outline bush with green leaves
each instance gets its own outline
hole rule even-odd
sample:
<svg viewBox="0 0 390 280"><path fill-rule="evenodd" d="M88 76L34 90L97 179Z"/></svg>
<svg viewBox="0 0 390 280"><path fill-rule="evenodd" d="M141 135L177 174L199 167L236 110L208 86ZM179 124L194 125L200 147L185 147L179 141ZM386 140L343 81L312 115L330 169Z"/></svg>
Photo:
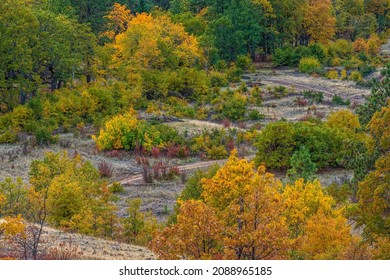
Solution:
<svg viewBox="0 0 390 280"><path fill-rule="evenodd" d="M273 55L272 59L275 66L287 66L294 67L298 66L301 59L305 57L312 57L317 59L320 63L325 63L328 58L326 46L316 43L318 44L313 44L308 47L303 46L299 46L294 48L292 46L288 46L276 49Z"/></svg>
<svg viewBox="0 0 390 280"><path fill-rule="evenodd" d="M338 95L335 95L333 96L331 101L332 105L339 106L349 106L351 102L350 101L349 99L344 100L343 98Z"/></svg>
<svg viewBox="0 0 390 280"><path fill-rule="evenodd" d="M257 165L265 164L267 168L275 170L281 170L285 169L289 166L290 158L293 152L296 145L294 138L294 126L292 123L284 122L276 122L267 125L261 132L259 136L257 141L256 146L258 150L255 161Z"/></svg>
<svg viewBox="0 0 390 280"><path fill-rule="evenodd" d="M227 118L232 121L237 121L242 120L245 118L247 102L247 98L240 93L236 92L232 94L234 95L226 95L221 101L223 102L222 107L220 113L224 118Z"/></svg>
<svg viewBox="0 0 390 280"><path fill-rule="evenodd" d="M152 125L144 121L137 119L137 113L133 110L131 110L125 114L115 116L106 122L104 127L101 129L98 137L94 136L93 138L96 142L98 149L101 150L120 149L133 150L142 148L147 151L151 151L153 147L163 148L170 144L177 144L182 142L183 140L175 129L171 127L162 124L158 125Z"/></svg>
<svg viewBox="0 0 390 280"><path fill-rule="evenodd" d="M304 91L303 94L305 99L309 99L316 103L322 103L324 99L324 96L322 92L306 91Z"/></svg>
<svg viewBox="0 0 390 280"><path fill-rule="evenodd" d="M305 57L301 59L299 63L299 71L303 73L307 73L309 74L317 72L321 70L321 65L318 59L317 59L313 57Z"/></svg>
<svg viewBox="0 0 390 280"><path fill-rule="evenodd" d="M294 182L302 177L305 181L312 181L317 171L317 168L314 162L312 162L310 152L305 146L301 146L298 150L294 152L290 160L290 164L291 168L287 172L289 179Z"/></svg>
<svg viewBox="0 0 390 280"><path fill-rule="evenodd" d="M219 72L215 71L211 71L209 75L210 85L213 87L223 87L227 85L228 84L228 80L227 79L226 74Z"/></svg>
<svg viewBox="0 0 390 280"><path fill-rule="evenodd" d="M349 77L350 80L357 82L362 81L363 78L361 73L357 71L353 71L353 73L352 71Z"/></svg>
<svg viewBox="0 0 390 280"><path fill-rule="evenodd" d="M257 140L255 145L258 149L255 161L257 165L264 163L268 168L276 170L285 170L291 167L291 158L293 154L299 151L300 147L304 147L310 155L310 160L315 164L317 168L334 167L341 167L353 169L355 168L348 163L359 162L359 158L368 152L366 144L368 145L367 138L362 135L357 131L345 131L338 127L331 127L324 123L298 122L299 123L278 122L267 125L261 132ZM355 153L356 149L351 147L360 147L359 153Z"/></svg>
<svg viewBox="0 0 390 280"><path fill-rule="evenodd" d="M361 105L357 108L356 113L358 114L360 123L365 126L369 123L374 114L380 110L387 105L388 100L390 97L390 64L388 64L386 68L381 73L386 77L381 81L373 81L373 86L370 95L366 99L365 103Z"/></svg>

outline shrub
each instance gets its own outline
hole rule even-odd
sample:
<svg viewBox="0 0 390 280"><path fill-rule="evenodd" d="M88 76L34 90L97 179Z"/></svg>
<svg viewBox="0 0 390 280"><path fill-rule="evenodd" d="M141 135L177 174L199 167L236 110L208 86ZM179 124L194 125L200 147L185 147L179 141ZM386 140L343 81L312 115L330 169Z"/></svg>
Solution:
<svg viewBox="0 0 390 280"><path fill-rule="evenodd" d="M123 186L123 185L118 182L114 182L109 188L110 191L114 194L123 193L125 190Z"/></svg>
<svg viewBox="0 0 390 280"><path fill-rule="evenodd" d="M111 164L106 162L107 161L103 161L99 163L98 164L98 168L100 176L104 178L111 178L113 174L114 169Z"/></svg>
<svg viewBox="0 0 390 280"><path fill-rule="evenodd" d="M10 130L7 130L1 134L0 135L0 143L14 143L17 139L17 134L14 132Z"/></svg>
<svg viewBox="0 0 390 280"><path fill-rule="evenodd" d="M106 122L103 129L101 129L98 137L93 136L99 150L122 149L131 150L142 149L150 153L153 147L163 147L170 143L180 143L182 139L174 128L163 125L152 125L143 121L138 121L135 110L130 110L129 112L123 115L119 115L115 116Z"/></svg>
<svg viewBox="0 0 390 280"><path fill-rule="evenodd" d="M351 72L351 73L349 77L349 79L354 81L357 82L362 80L362 76L361 73L358 72L358 71L355 71Z"/></svg>
<svg viewBox="0 0 390 280"><path fill-rule="evenodd" d="M275 122L277 123L272 123L266 126L264 130L260 134L257 141L256 145L258 149L256 156L256 164L260 165L264 162L268 168L273 169L283 169L289 166L289 161L292 154L295 146L294 133L294 129L293 124L285 122Z"/></svg>
<svg viewBox="0 0 390 280"><path fill-rule="evenodd" d="M342 59L349 59L351 56L353 52L353 48L352 43L348 41L343 39L339 39L331 45L330 44L329 51L330 55L331 55L334 57L338 57Z"/></svg>
<svg viewBox="0 0 390 280"><path fill-rule="evenodd" d="M42 145L45 144L47 145L51 143L55 143L57 139L52 136L52 130L48 127L43 125L39 125L36 129L35 128L34 135L38 144Z"/></svg>
<svg viewBox="0 0 390 280"><path fill-rule="evenodd" d="M302 98L298 97L298 98L294 100L294 102L297 106L302 107L304 107L308 105L308 101Z"/></svg>
<svg viewBox="0 0 390 280"><path fill-rule="evenodd" d="M362 52L367 53L368 49L368 46L366 42L363 38L359 38L354 42L353 43L353 48L356 53L358 53Z"/></svg>
<svg viewBox="0 0 390 280"><path fill-rule="evenodd" d="M338 71L336 70L331 70L327 72L326 77L329 79L338 79L339 75L338 76Z"/></svg>
<svg viewBox="0 0 390 280"><path fill-rule="evenodd" d="M209 74L210 83L212 87L223 87L227 85L228 83L228 81L225 74L219 72L213 71Z"/></svg>
<svg viewBox="0 0 390 280"><path fill-rule="evenodd" d="M320 70L321 66L319 61L318 60L318 59L311 57L305 57L301 59L299 63L299 71L303 73L313 73L319 70Z"/></svg>
<svg viewBox="0 0 390 280"><path fill-rule="evenodd" d="M214 159L212 160L221 159L227 158L228 154L225 147L221 145L219 146L213 146L210 148L206 148L206 155L208 159Z"/></svg>
<svg viewBox="0 0 390 280"><path fill-rule="evenodd" d="M347 78L347 71L346 70L342 70L341 73L341 77L339 77L343 80L346 80Z"/></svg>
<svg viewBox="0 0 390 280"><path fill-rule="evenodd" d="M308 91L304 91L304 98L312 100L314 102L319 103L323 102L324 98L323 93L321 92Z"/></svg>
<svg viewBox="0 0 390 280"><path fill-rule="evenodd" d="M264 114L263 116L258 110L250 110L248 113L248 119L253 120L259 120L264 118Z"/></svg>
<svg viewBox="0 0 390 280"><path fill-rule="evenodd" d="M226 74L228 81L233 82L240 82L241 78L241 77L244 72L241 68L237 67L236 66L233 62L232 64L226 72Z"/></svg>
<svg viewBox="0 0 390 280"><path fill-rule="evenodd" d="M348 98L347 100L341 99L343 98L337 95L334 95L332 99L331 103L336 106L348 106L350 105L350 101Z"/></svg>
<svg viewBox="0 0 390 280"><path fill-rule="evenodd" d="M248 56L242 55L238 55L236 61L236 66L241 69L245 71L249 69L250 66L252 61L250 57Z"/></svg>
<svg viewBox="0 0 390 280"><path fill-rule="evenodd" d="M222 115L230 120L235 121L237 121L243 119L245 115L246 111L247 100L245 96L244 96L239 93L234 93L232 97L227 100L222 106Z"/></svg>

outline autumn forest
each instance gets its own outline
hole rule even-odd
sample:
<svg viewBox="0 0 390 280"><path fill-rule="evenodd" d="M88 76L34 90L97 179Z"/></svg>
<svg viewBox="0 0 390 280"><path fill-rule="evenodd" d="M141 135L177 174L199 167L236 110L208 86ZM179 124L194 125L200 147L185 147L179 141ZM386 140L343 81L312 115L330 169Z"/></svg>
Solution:
<svg viewBox="0 0 390 280"><path fill-rule="evenodd" d="M0 6L0 259L132 259L235 260L388 260L390 254L390 0L13 0L1 0Z"/></svg>

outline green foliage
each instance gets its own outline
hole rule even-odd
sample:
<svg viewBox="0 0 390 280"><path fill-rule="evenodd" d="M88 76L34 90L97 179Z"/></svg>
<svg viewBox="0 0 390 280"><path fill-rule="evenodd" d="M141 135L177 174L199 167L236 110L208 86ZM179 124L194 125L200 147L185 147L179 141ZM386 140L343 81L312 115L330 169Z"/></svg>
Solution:
<svg viewBox="0 0 390 280"><path fill-rule="evenodd" d="M14 180L10 178L5 178L4 181L0 182L0 216L16 216L19 214L25 213L26 209L28 187L25 185L20 177L19 177Z"/></svg>
<svg viewBox="0 0 390 280"><path fill-rule="evenodd" d="M281 48L276 49L273 55L272 59L275 66L286 66L295 67L299 66L300 60L306 57L310 57L315 58L322 63L326 61L327 55L325 47L321 44L313 44L308 47L303 46L299 46L294 48L292 46L288 46Z"/></svg>
<svg viewBox="0 0 390 280"><path fill-rule="evenodd" d="M236 93L223 103L222 108L221 114L225 117L233 121L241 120L245 117L247 101L246 97L237 92Z"/></svg>
<svg viewBox="0 0 390 280"><path fill-rule="evenodd" d="M227 85L228 83L228 81L226 75L222 73L216 71L212 71L209 75L210 83L212 87L223 87Z"/></svg>
<svg viewBox="0 0 390 280"><path fill-rule="evenodd" d="M264 114L263 116L258 110L250 110L248 113L248 119L253 120L260 120L264 118Z"/></svg>
<svg viewBox="0 0 390 280"><path fill-rule="evenodd" d="M352 195L352 191L350 186L347 184L337 185L339 184L333 183L332 184L325 188L325 192L329 195L332 196L338 205L342 205L348 202L349 197Z"/></svg>
<svg viewBox="0 0 390 280"><path fill-rule="evenodd" d="M357 82L362 81L363 78L361 73L357 72L358 71L355 71L351 72L351 73L349 77L350 80Z"/></svg>
<svg viewBox="0 0 390 280"><path fill-rule="evenodd" d="M309 99L316 103L322 103L324 99L324 96L322 92L305 91L303 92L305 100L306 99Z"/></svg>
<svg viewBox="0 0 390 280"><path fill-rule="evenodd" d="M142 148L149 152L154 147L165 148L169 143L176 144L181 143L182 140L178 133L174 128L164 125L152 125L144 121L138 120L135 110L130 110L129 112L123 115L118 115L107 121L104 127L100 132L98 137L93 137L99 150L122 149L133 150Z"/></svg>
<svg viewBox="0 0 390 280"><path fill-rule="evenodd" d="M306 182L308 181L312 181L314 178L315 173L316 175L317 169L316 164L312 162L311 157L309 151L305 146L301 146L292 156L290 160L290 163L291 169L288 170L287 173L291 181L294 182L300 178L303 178Z"/></svg>
<svg viewBox="0 0 390 280"><path fill-rule="evenodd" d="M345 100L341 97L338 95L334 95L332 98L331 103L336 106L349 106L351 102L350 101L349 99Z"/></svg>
<svg viewBox="0 0 390 280"><path fill-rule="evenodd" d="M388 100L390 96L390 65L388 65L386 71L384 71L385 77L382 82L374 82L374 84L370 95L366 98L366 102L358 107L356 111L359 117L359 120L362 125L365 126L367 125L375 113L376 112L380 111L382 107L386 106Z"/></svg>
<svg viewBox="0 0 390 280"><path fill-rule="evenodd" d="M127 213L126 217L122 219L123 231L121 236L126 242L134 244L142 245L146 245L151 240L151 236L154 230L158 229L158 224L156 219L152 216L150 212L141 212L140 209L142 203L141 199L134 199L132 200L127 200Z"/></svg>
<svg viewBox="0 0 390 280"><path fill-rule="evenodd" d="M262 5L254 1L235 1L229 0L222 3L218 1L212 1L208 2L208 7L211 18L205 33L207 37L211 39L206 42L216 49L216 57L215 61L222 59L229 61L235 60L240 55L244 56L249 53L253 55L257 46L258 46L261 41L261 36L267 31L263 29L264 23L265 15Z"/></svg>
<svg viewBox="0 0 390 280"><path fill-rule="evenodd" d="M301 122L296 124L284 122L278 122L267 125L262 131L257 139L256 144L258 151L256 157L256 164L259 165L265 163L269 168L279 170L290 168L291 158L294 153L298 153L300 147L304 146L307 150L310 156L310 160L315 164L317 168L332 167L342 166L347 168L354 169L357 164L368 157L368 149L369 143L367 139L356 130L343 130L343 128L338 126L330 127L326 124L318 123Z"/></svg>
<svg viewBox="0 0 390 280"><path fill-rule="evenodd" d="M303 57L299 62L299 71L303 73L308 73L310 74L319 71L321 67L320 63L317 58L311 57Z"/></svg>
<svg viewBox="0 0 390 280"><path fill-rule="evenodd" d="M266 126L264 130L262 130L257 141L256 145L258 149L256 156L256 164L260 165L264 163L268 168L273 169L284 169L289 166L289 162L295 146L294 133L294 129L293 124L285 122L275 122L277 123L272 123Z"/></svg>
<svg viewBox="0 0 390 280"><path fill-rule="evenodd" d="M30 170L30 193L31 199L29 211L27 214L28 219L30 214L34 220L34 215L43 216L51 225L64 228L86 234L101 236L111 237L116 226L115 208L111 201L112 195L108 189L105 182L100 179L99 173L90 162L83 160L78 154L74 157L68 157L67 152L61 153L47 153L42 160L36 160L31 163Z"/></svg>
<svg viewBox="0 0 390 280"><path fill-rule="evenodd" d="M118 182L114 182L109 188L110 192L112 192L114 194L119 194L124 192L125 190L125 189L122 184Z"/></svg>

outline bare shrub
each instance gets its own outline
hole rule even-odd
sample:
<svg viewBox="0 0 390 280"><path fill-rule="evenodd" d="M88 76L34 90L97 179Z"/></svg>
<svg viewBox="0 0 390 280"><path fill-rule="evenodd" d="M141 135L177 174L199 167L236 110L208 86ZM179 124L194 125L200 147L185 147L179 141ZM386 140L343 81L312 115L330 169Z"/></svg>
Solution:
<svg viewBox="0 0 390 280"><path fill-rule="evenodd" d="M74 244L71 241L67 243L63 242L61 242L58 246L49 248L47 253L43 256L43 259L48 260L80 260L84 252L80 251L79 247Z"/></svg>
<svg viewBox="0 0 390 280"><path fill-rule="evenodd" d="M224 119L222 122L222 124L224 128L230 128L231 124L230 120L228 119Z"/></svg>
<svg viewBox="0 0 390 280"><path fill-rule="evenodd" d="M159 148L155 147L152 147L151 151L151 155L155 158L159 158L160 156L160 152Z"/></svg>
<svg viewBox="0 0 390 280"><path fill-rule="evenodd" d="M111 164L106 162L107 161L103 161L98 164L98 169L101 177L106 178L111 178L113 174L114 169Z"/></svg>

